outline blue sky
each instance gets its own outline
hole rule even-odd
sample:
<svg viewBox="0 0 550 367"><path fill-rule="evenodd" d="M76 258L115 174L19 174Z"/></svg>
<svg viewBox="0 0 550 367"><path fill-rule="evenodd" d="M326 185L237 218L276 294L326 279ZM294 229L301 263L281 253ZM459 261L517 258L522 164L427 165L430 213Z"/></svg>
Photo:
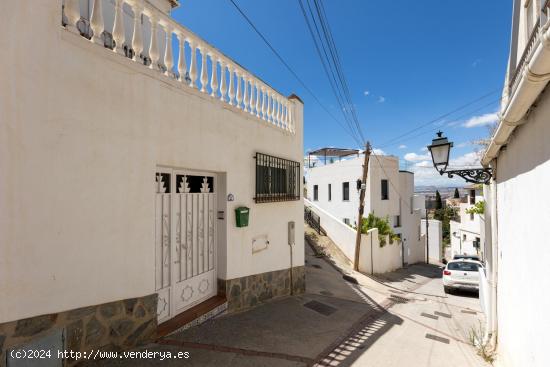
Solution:
<svg viewBox="0 0 550 367"><path fill-rule="evenodd" d="M438 125L455 144L452 154L456 166L473 164L476 147L471 142L488 136L489 130L483 123L494 120L503 83L508 54L512 4L511 0L463 0L459 1L423 0L419 1L401 0L384 1L366 0L323 0L324 5L363 131L374 147L400 157L416 174L416 184L461 184L460 180L452 181L440 177L426 166L426 152L421 149L431 142ZM229 0L182 0L179 8L174 11L173 17L284 94L296 93L305 101L304 151L324 146L357 147L353 141L315 101L273 54L232 5ZM299 7L298 0L235 0L301 78L334 115L341 116ZM475 104L390 144L391 139L490 92L494 93Z"/></svg>

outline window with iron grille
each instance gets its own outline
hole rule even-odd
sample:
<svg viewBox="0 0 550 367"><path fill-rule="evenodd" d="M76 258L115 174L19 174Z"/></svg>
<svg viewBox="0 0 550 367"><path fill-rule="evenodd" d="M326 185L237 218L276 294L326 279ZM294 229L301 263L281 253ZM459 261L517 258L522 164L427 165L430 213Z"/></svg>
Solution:
<svg viewBox="0 0 550 367"><path fill-rule="evenodd" d="M300 163L260 153L256 153L256 193L254 198L256 203L261 203L283 201L291 201L300 199Z"/></svg>

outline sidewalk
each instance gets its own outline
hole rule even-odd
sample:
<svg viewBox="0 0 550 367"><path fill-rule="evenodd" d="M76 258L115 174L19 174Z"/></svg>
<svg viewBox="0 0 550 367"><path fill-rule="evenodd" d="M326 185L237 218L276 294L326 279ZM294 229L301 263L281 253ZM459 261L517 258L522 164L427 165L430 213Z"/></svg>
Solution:
<svg viewBox="0 0 550 367"><path fill-rule="evenodd" d="M478 357L463 335L455 331L456 325L445 320L417 320L421 308L440 304L445 297L435 294L440 269L432 266L418 265L376 278L357 273L350 269L349 261L341 256L326 237L315 238L307 228L307 237L316 243L316 250L326 253L327 257L318 257L313 248L306 244L306 294L273 301L244 312L219 317L196 327L166 337L154 344L143 348L152 351L189 352L191 358L184 360L109 360L94 362L92 366L180 366L352 366L484 366L484 362ZM428 333L449 341L447 343L424 337Z"/></svg>

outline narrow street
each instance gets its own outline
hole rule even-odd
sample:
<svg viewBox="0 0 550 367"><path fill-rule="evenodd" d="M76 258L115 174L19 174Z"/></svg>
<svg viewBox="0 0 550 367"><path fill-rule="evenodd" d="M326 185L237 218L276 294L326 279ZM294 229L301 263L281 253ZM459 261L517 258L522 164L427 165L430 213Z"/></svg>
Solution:
<svg viewBox="0 0 550 367"><path fill-rule="evenodd" d="M377 278L373 278L351 271L337 254L325 256L315 253L322 247L306 245L307 285L306 294L272 301L248 311L219 317L201 325L166 337L141 349L150 351L189 352L189 360L135 360L129 359L96 361L93 366L166 365L207 366L386 366L486 366L469 342L469 333L482 319L477 296L468 294L448 295L443 294L440 276L441 270L436 266L416 265Z"/></svg>

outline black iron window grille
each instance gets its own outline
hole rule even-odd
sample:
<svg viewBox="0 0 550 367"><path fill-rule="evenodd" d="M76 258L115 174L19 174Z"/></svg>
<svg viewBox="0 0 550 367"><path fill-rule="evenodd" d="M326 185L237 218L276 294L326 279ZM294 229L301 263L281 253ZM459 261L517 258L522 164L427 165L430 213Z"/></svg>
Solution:
<svg viewBox="0 0 550 367"><path fill-rule="evenodd" d="M257 153L255 157L256 161L256 184L255 203L261 203L300 200L300 163L260 153Z"/></svg>

